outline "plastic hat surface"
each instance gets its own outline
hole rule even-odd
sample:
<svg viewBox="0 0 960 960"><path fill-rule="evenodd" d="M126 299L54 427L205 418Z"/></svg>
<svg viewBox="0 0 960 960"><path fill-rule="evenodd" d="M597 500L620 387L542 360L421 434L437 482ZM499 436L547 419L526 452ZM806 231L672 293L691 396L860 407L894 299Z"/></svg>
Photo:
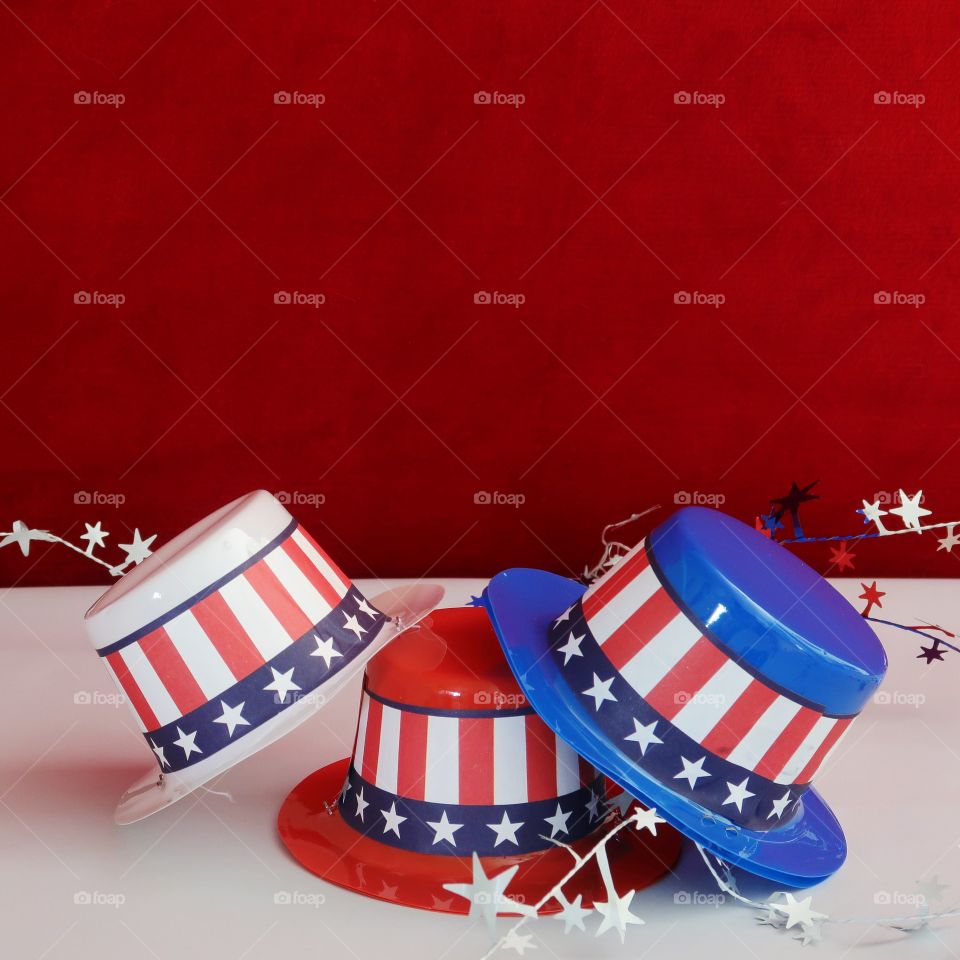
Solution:
<svg viewBox="0 0 960 960"><path fill-rule="evenodd" d="M177 536L121 578L85 613L85 627L100 657L130 705L157 766L134 783L121 798L115 816L118 823L131 823L162 809L281 736L308 717L388 641L432 609L444 595L442 587L423 585L385 592L368 601L305 530L270 493L259 491L239 498Z"/></svg>
<svg viewBox="0 0 960 960"><path fill-rule="evenodd" d="M827 878L841 866L846 854L845 838L832 812L810 783L882 680L887 659L876 635L844 598L806 564L752 528L717 511L692 506L676 512L588 589L573 581L535 570L509 570L492 579L484 599L511 667L532 706L557 734L633 795L652 806L676 828L724 860L782 884L801 888Z"/></svg>
<svg viewBox="0 0 960 960"><path fill-rule="evenodd" d="M604 778L549 729L531 709L509 669L483 608L440 609L399 637L368 664L353 756L322 768L300 783L285 800L278 817L279 836L304 867L330 882L376 899L442 912L468 913L471 901L444 888L446 884L470 883L474 853L488 878L517 866L504 895L530 905L537 903L571 867L570 853L552 843L551 837L583 852L598 840L607 809ZM661 823L656 836L625 829L607 843L612 873L617 890L638 889L659 878L675 862L681 844L675 831ZM569 900L581 895L586 906L606 897L600 873L593 860L563 888ZM553 899L540 912L555 913L561 906Z"/></svg>

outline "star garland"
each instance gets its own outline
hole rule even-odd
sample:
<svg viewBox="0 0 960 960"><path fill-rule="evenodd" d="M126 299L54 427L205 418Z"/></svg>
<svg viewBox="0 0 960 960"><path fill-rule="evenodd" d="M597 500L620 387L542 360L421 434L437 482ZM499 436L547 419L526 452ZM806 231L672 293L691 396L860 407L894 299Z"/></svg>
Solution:
<svg viewBox="0 0 960 960"><path fill-rule="evenodd" d="M505 914L518 914L522 917L502 936L496 940L481 960L487 960L500 950L510 950L522 955L526 949L535 949L531 935L520 934L522 929L530 920L537 920L540 909L554 899L562 908L553 918L563 921L565 935L574 929L586 930L584 921L595 912L602 917L595 933L599 937L609 930L617 932L624 943L627 926L645 923L629 909L637 890L631 889L621 893L615 887L606 847L610 840L625 829L648 830L655 836L657 824L664 823L653 808L648 809L637 804L628 816L622 811L635 801L626 794L626 804L614 799L608 806L607 822L613 824L587 853L579 854L569 845L555 838L543 837L557 846L566 849L573 859L573 867L534 905L517 902L507 894L506 889L519 867L515 865L493 876L487 876L476 852L472 859L472 880L468 883L444 884L445 889L470 901L469 916L482 918L493 937L496 917ZM592 908L582 906L582 894L570 902L562 890L573 876L591 862L597 863L607 900L594 902Z"/></svg>
<svg viewBox="0 0 960 960"><path fill-rule="evenodd" d="M98 556L95 551L98 547L105 548L105 539L110 536L109 532L103 529L100 521L92 525L85 522L86 531L78 539L88 541L85 549L49 531L30 527L21 520L15 520L10 531L0 533L0 549L16 544L20 549L24 557L29 556L31 543L36 542L58 543L68 548L107 569L112 576L121 577L131 565L137 565L152 554L151 546L156 538L156 534L144 539L136 527L130 543L118 544L119 548L125 551L126 556L120 563L112 564Z"/></svg>
<svg viewBox="0 0 960 960"><path fill-rule="evenodd" d="M924 903L922 912L905 916L885 917L858 917L838 918L812 910L812 895L799 900L791 892L777 891L763 902L753 900L740 893L727 864L707 851L699 844L695 844L711 876L721 890L735 901L758 911L757 922L784 931L799 928L794 936L804 947L822 940L822 927L827 924L861 924L885 926L907 934L926 928L934 920L960 917L960 905L937 911L931 909L933 904L944 899L944 892L949 885L940 883L938 875L915 884Z"/></svg>

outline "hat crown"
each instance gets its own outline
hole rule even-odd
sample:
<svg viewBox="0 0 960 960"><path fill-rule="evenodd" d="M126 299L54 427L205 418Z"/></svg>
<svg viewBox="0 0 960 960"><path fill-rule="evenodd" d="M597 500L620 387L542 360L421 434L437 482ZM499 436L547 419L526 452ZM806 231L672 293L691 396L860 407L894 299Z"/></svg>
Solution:
<svg viewBox="0 0 960 960"><path fill-rule="evenodd" d="M366 666L365 689L373 695L401 705L439 711L485 711L491 709L527 708L527 701L507 663L485 612L477 608L437 610L380 652Z"/></svg>
<svg viewBox="0 0 960 960"><path fill-rule="evenodd" d="M871 628L836 590L813 569L781 545L732 517L705 507L690 507L678 511L652 531L646 544L651 563L663 585L684 612L735 659L830 715L848 715L858 713L881 683L887 665L885 651Z"/></svg>
<svg viewBox="0 0 960 960"><path fill-rule="evenodd" d="M552 846L545 834L570 843L590 833L604 814L602 777L534 713L512 675L484 609L466 607L436 611L415 628L406 631L371 660L367 668L352 759L338 806L345 821L357 831L402 849L446 855L474 852L481 856L531 852Z"/></svg>

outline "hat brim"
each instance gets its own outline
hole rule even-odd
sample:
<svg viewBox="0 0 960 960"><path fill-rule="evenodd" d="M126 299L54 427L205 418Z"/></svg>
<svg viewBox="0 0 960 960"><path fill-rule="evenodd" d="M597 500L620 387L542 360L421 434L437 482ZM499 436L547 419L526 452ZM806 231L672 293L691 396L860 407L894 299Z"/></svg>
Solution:
<svg viewBox="0 0 960 960"><path fill-rule="evenodd" d="M832 875L845 862L846 844L840 824L821 796L811 788L804 793L799 812L789 822L768 831L747 830L674 791L645 772L619 745L609 740L594 721L585 702L565 680L548 642L551 624L585 593L582 583L537 570L511 569L492 578L485 591L484 601L508 661L529 702L548 726L597 768L638 799L652 807L675 828L723 860L785 886L800 888L818 883Z"/></svg>
<svg viewBox="0 0 960 960"><path fill-rule="evenodd" d="M295 787L284 801L277 818L281 840L299 864L328 882L375 899L436 912L467 914L471 902L445 889L444 884L472 881L472 856L435 855L401 850L363 835L341 817L336 801L349 767L348 758L317 770ZM675 865L682 844L675 830L661 828L656 836L630 829L621 831L607 844L611 873L618 891L639 890L655 882ZM556 846L543 851L518 855L480 858L486 876L493 876L514 865L520 866L504 894L527 904L537 904L572 866L570 852ZM605 889L595 860L588 862L562 889L570 902L582 894L584 906L592 906L595 899L606 900ZM597 831L570 846L581 855L599 839ZM552 897L539 911L543 916L559 912L562 906Z"/></svg>
<svg viewBox="0 0 960 960"><path fill-rule="evenodd" d="M120 798L114 817L117 824L129 824L145 818L176 802L238 763L284 736L311 716L363 669L366 663L391 640L435 609L444 596L444 588L430 584L417 584L385 591L369 600L372 605L390 618L371 644L341 669L305 696L242 738L228 745L210 757L195 764L178 773L166 773L162 776L155 765L131 785Z"/></svg>

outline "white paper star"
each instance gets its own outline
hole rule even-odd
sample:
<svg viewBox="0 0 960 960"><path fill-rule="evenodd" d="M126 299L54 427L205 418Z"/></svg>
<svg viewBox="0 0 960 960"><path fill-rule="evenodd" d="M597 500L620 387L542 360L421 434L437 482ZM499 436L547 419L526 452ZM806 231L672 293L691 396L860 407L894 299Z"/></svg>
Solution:
<svg viewBox="0 0 960 960"><path fill-rule="evenodd" d="M461 828L464 824L451 823L448 819L446 810L443 810L440 820L435 822L427 822L428 826L435 831L433 845L443 840L448 841L455 846L456 844L454 833Z"/></svg>
<svg viewBox="0 0 960 960"><path fill-rule="evenodd" d="M29 546L31 541L46 541L50 538L47 531L31 529L21 521L17 520L13 522L10 533L6 535L0 543L0 549L12 543L17 543L24 557L29 555Z"/></svg>
<svg viewBox="0 0 960 960"><path fill-rule="evenodd" d="M686 779L691 787L695 789L698 779L712 776L702 768L706 758L702 757L695 762L688 761L685 757L681 756L683 767L681 771L674 776L674 779Z"/></svg>
<svg viewBox="0 0 960 960"><path fill-rule="evenodd" d="M292 680L295 667L291 667L288 671L281 673L275 668L271 666L271 671L274 679L262 689L266 691L275 691L277 696L277 702L284 703L289 693L294 690L301 690L300 686Z"/></svg>
<svg viewBox="0 0 960 960"><path fill-rule="evenodd" d="M597 674L593 672L593 686L581 692L584 695L593 697L595 701L595 711L598 712L602 704L607 700L616 702L617 698L610 691L610 687L615 677L612 677L605 681L601 681Z"/></svg>
<svg viewBox="0 0 960 960"><path fill-rule="evenodd" d="M916 884L928 907L932 907L933 904L944 899L943 891L947 890L950 885L940 883L937 874L930 879L922 882L918 880Z"/></svg>
<svg viewBox="0 0 960 960"><path fill-rule="evenodd" d="M80 536L80 539L88 541L87 554L91 553L96 546L105 547L104 541L110 534L102 529L100 520L95 525L85 524L86 532Z"/></svg>
<svg viewBox="0 0 960 960"><path fill-rule="evenodd" d="M365 801L363 795L363 788L361 788L356 795L356 806L355 815L364 823L364 817L365 809L369 806L369 802Z"/></svg>
<svg viewBox="0 0 960 960"><path fill-rule="evenodd" d="M179 736L173 743L178 746L184 751L185 759L189 758L193 752L203 753L202 749L197 746L195 742L197 734L197 730L187 735L178 725L176 729Z"/></svg>
<svg viewBox="0 0 960 960"><path fill-rule="evenodd" d="M555 814L550 817L544 818L545 822L551 826L550 838L553 839L559 833L569 833L567 824L569 819L572 815L572 811L568 812L563 812L558 801Z"/></svg>
<svg viewBox="0 0 960 960"><path fill-rule="evenodd" d="M565 667L573 656L582 657L583 655L580 648L581 643L585 639L585 635L576 636L574 631L571 631L564 645L557 648L557 652L564 654L564 665Z"/></svg>
<svg viewBox="0 0 960 960"><path fill-rule="evenodd" d="M632 813L635 828L639 831L645 829L649 830L652 835L657 836L657 824L665 823L666 821L657 815L656 807L646 808L638 805Z"/></svg>
<svg viewBox="0 0 960 960"><path fill-rule="evenodd" d="M245 702L241 702L238 706L234 707L229 706L225 701L221 700L220 704L223 710L222 715L213 721L224 724L228 727L228 736L232 737L237 726L243 725L247 726L251 724L242 716L242 710L245 706Z"/></svg>
<svg viewBox="0 0 960 960"><path fill-rule="evenodd" d="M585 805L591 819L596 819L599 815L598 810L600 802L600 799L591 788L589 795L589 799Z"/></svg>
<svg viewBox="0 0 960 960"><path fill-rule="evenodd" d="M156 534L144 540L142 538L138 528L135 528L134 535L131 543L127 544L119 544L120 548L126 551L126 556L125 563L130 563L139 564L152 554L150 546L156 538Z"/></svg>
<svg viewBox="0 0 960 960"><path fill-rule="evenodd" d="M882 509L879 500L873 503L869 503L865 500L862 500L863 508L862 513L867 521L875 523L879 533L887 532L880 519L881 516L887 515L887 511Z"/></svg>
<svg viewBox="0 0 960 960"><path fill-rule="evenodd" d="M785 923L785 917L777 910L773 906L767 905L764 912L756 917L757 921L762 925L769 925L776 928L782 928Z"/></svg>
<svg viewBox="0 0 960 960"><path fill-rule="evenodd" d="M947 535L943 538L938 540L938 552L943 549L952 554L953 547L960 543L960 536L955 536L954 531L956 524L949 524L947 528Z"/></svg>
<svg viewBox="0 0 960 960"><path fill-rule="evenodd" d="M742 813L742 805L745 799L756 795L747 789L748 778L745 778L738 786L729 782L725 783L730 793L725 801L720 805L735 804L738 811Z"/></svg>
<svg viewBox="0 0 960 960"><path fill-rule="evenodd" d="M361 598L358 604L357 609L373 619L377 616L377 611L368 604L365 598Z"/></svg>
<svg viewBox="0 0 960 960"><path fill-rule="evenodd" d="M150 744L153 751L156 755L161 764L161 768L165 767L169 767L172 765L166 759L164 755L164 748L156 745L150 740Z"/></svg>
<svg viewBox="0 0 960 960"><path fill-rule="evenodd" d="M625 942L625 933L627 925L636 924L643 924L644 921L630 912L629 907L635 893L633 889L621 896L614 893L609 902L594 901L594 908L601 913L603 919L596 932L596 936L600 936L609 929L614 929L620 934L621 942Z"/></svg>
<svg viewBox="0 0 960 960"><path fill-rule="evenodd" d="M399 825L407 819L407 818L398 814L396 810L396 804L393 800L390 810L381 810L385 823L382 833L393 832L399 838L400 836Z"/></svg>
<svg viewBox="0 0 960 960"><path fill-rule="evenodd" d="M502 941L502 948L505 950L513 950L517 953L522 956L527 949L536 949L536 945L532 943L532 935L520 935L515 928L510 928Z"/></svg>
<svg viewBox="0 0 960 960"><path fill-rule="evenodd" d="M767 819L771 819L775 816L779 819L781 818L790 800L790 794L789 790L781 797L773 802L771 811L768 815Z"/></svg>
<svg viewBox="0 0 960 960"><path fill-rule="evenodd" d="M499 824L487 824L488 827L495 832L497 837L494 844L496 848L500 843L506 841L518 846L518 841L516 835L517 831L524 825L524 822L511 823L506 811L504 810L502 818Z"/></svg>
<svg viewBox="0 0 960 960"><path fill-rule="evenodd" d="M800 932L794 936L794 939L800 941L802 946L818 943L822 940L822 932L820 923L813 924L802 924Z"/></svg>
<svg viewBox="0 0 960 960"><path fill-rule="evenodd" d="M592 913L591 909L582 907L582 894L578 894L572 902L567 901L561 891L557 898L563 907L561 912L554 915L554 919L563 921L565 925L564 934L568 933L575 927L585 932L584 920Z"/></svg>
<svg viewBox="0 0 960 960"><path fill-rule="evenodd" d="M367 632L366 628L360 626L359 619L354 615L348 616L344 613L345 620L344 629L354 632L358 640L361 639L362 634Z"/></svg>
<svg viewBox="0 0 960 960"><path fill-rule="evenodd" d="M323 658L326 666L329 670L331 659L344 656L334 647L334 641L332 637L322 640L315 633L314 637L318 646L309 656Z"/></svg>
<svg viewBox="0 0 960 960"><path fill-rule="evenodd" d="M933 512L920 506L922 495L922 490L918 491L913 498L907 496L902 489L899 491L900 505L891 509L890 513L901 517L906 529L912 529L922 534L920 521L923 516L929 516Z"/></svg>
<svg viewBox="0 0 960 960"><path fill-rule="evenodd" d="M792 893L786 892L783 896L785 901L781 904L768 903L767 906L772 906L786 915L785 929L790 929L794 926L800 924L813 926L818 920L826 919L827 915L813 911L811 907L812 897L807 897L798 902Z"/></svg>
<svg viewBox="0 0 960 960"><path fill-rule="evenodd" d="M657 721L653 721L647 725L643 725L634 717L632 719L635 727L634 732L626 736L623 740L630 741L634 741L639 744L641 756L645 756L646 749L653 744L662 744L663 742L655 733Z"/></svg>
<svg viewBox="0 0 960 960"><path fill-rule="evenodd" d="M532 907L522 903L514 901L505 895L505 890L519 869L519 865L515 865L491 877L486 875L478 855L474 852L472 856L472 881L468 883L451 883L443 884L443 888L470 901L469 917L483 917L491 938L495 936L495 920L499 909L506 913L529 915L534 913Z"/></svg>

